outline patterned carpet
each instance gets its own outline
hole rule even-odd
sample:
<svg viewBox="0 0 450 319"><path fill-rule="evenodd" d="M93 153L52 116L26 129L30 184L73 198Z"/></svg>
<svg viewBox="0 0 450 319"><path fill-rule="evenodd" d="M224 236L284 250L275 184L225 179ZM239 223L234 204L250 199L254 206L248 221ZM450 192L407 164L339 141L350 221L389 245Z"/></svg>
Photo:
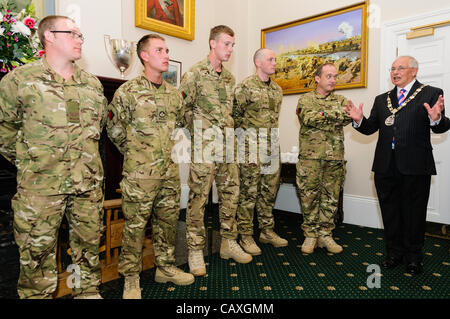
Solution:
<svg viewBox="0 0 450 319"><path fill-rule="evenodd" d="M450 240L426 236L424 252L424 273L416 277L405 274L404 265L392 270L383 270L377 275L373 269L368 271L369 265L376 265L384 259L384 243L382 230L345 224L338 226L334 233L337 242L345 248L341 254L330 254L324 249L316 249L315 254L307 255L301 254L301 245L304 238L300 229L301 215L280 212L276 212L276 231L283 237L289 240L289 247L275 248L270 245L260 244L262 255L255 257L251 263L243 265L230 260L222 260L218 253L205 257L208 275L204 277L197 277L193 285L182 287L170 283L160 284L154 282L154 269L143 272L141 276L142 297L152 299L305 299L448 299L450 295L449 283L450 273ZM120 299L122 295L123 278L102 285L102 294L105 298ZM216 229L218 221L214 218L207 218L209 227ZM187 263L179 267L188 271Z"/></svg>
<svg viewBox="0 0 450 319"><path fill-rule="evenodd" d="M190 300L191 302L207 299L221 300L226 299L266 300L327 299L358 299L362 300L377 299L446 299L450 297L449 280L450 276L450 240L426 236L424 251L424 273L416 277L405 274L404 265L392 270L382 270L378 275L372 270L367 271L369 266L379 264L384 258L383 230L345 224L338 226L334 232L335 240L345 248L341 254L330 254L324 249L319 248L311 255L301 254L301 245L304 239L300 227L302 215L275 211L276 231L289 241L289 247L275 248L270 245L260 244L262 255L254 257L252 262L244 265L219 258L217 243L213 244L213 254L206 257L208 276L198 277L193 285L181 287L170 283L160 285L154 281L155 268L141 273L142 298L149 299ZM0 298L15 299L17 295L15 289L18 274L17 253L14 247L9 246L9 251L4 248L0 250ZM123 286L122 278L101 285L101 295L108 299L121 299ZM218 241L218 226L217 213L206 217L207 225L211 231L213 243ZM187 264L183 263L180 267L185 270L189 270ZM255 237L260 236L257 231ZM180 220L184 218L182 213Z"/></svg>

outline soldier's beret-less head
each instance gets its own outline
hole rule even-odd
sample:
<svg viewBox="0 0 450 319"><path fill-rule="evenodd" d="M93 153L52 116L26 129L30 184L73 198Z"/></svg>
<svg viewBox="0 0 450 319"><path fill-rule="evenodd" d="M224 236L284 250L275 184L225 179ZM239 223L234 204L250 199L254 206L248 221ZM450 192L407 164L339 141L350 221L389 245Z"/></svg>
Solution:
<svg viewBox="0 0 450 319"><path fill-rule="evenodd" d="M76 22L72 19L66 16L56 15L51 15L47 16L39 22L38 29L38 34L40 42L43 48L45 49L45 44L46 46L44 33L48 30L53 30L57 21L61 19L65 19L70 20L75 23Z"/></svg>
<svg viewBox="0 0 450 319"><path fill-rule="evenodd" d="M335 67L335 65L334 64L330 62L325 62L327 63L324 63L318 67L314 74L314 78L316 76L321 77L323 68L328 65L328 66L332 66Z"/></svg>
<svg viewBox="0 0 450 319"><path fill-rule="evenodd" d="M272 51L272 50L265 48L260 48L254 53L253 60L256 65L256 61L259 60L263 59L266 53L267 52Z"/></svg>
<svg viewBox="0 0 450 319"><path fill-rule="evenodd" d="M138 41L137 46L136 52L138 57L143 65L144 65L144 62L142 58L141 57L141 52L146 50L146 49L148 45L152 39L158 39L164 41L165 41L165 38L157 34L149 34L144 36Z"/></svg>
<svg viewBox="0 0 450 319"><path fill-rule="evenodd" d="M209 42L212 40L217 40L220 35L221 34L223 33L228 35L232 37L235 35L233 30L229 27L225 25L220 25L213 27L210 31Z"/></svg>

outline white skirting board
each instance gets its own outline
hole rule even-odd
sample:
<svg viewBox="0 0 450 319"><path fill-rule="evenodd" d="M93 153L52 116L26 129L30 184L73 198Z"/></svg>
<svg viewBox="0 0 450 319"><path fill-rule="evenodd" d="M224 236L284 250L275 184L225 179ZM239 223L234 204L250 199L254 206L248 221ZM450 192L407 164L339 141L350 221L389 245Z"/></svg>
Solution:
<svg viewBox="0 0 450 319"><path fill-rule="evenodd" d="M348 195L344 194L344 201L343 205L344 217L343 223L375 228L382 229L383 227L381 212L378 202L377 198L371 198L352 195Z"/></svg>
<svg viewBox="0 0 450 319"><path fill-rule="evenodd" d="M351 195L344 195L344 201L343 205L344 215L344 223L375 228L383 228L381 214L377 199ZM297 213L301 213L301 209L299 199L298 199L295 186L291 184L281 184L280 187L275 205L275 209Z"/></svg>
<svg viewBox="0 0 450 319"><path fill-rule="evenodd" d="M383 228L380 210L377 199L344 194L344 201L343 205L344 215L344 223L375 228ZM295 186L291 184L281 184L278 193L274 209L297 213L301 213L300 205ZM188 199L189 189L188 184L181 184L181 209L186 208ZM217 203L217 194L214 186L213 202Z"/></svg>

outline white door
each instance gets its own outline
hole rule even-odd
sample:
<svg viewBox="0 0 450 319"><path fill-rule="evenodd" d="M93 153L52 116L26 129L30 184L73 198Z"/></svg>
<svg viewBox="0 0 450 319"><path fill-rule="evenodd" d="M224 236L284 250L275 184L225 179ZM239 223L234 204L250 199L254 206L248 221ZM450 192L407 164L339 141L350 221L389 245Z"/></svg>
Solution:
<svg viewBox="0 0 450 319"><path fill-rule="evenodd" d="M405 34L399 34L397 38L398 44L398 56L405 55L409 55L415 57L419 63L419 70L417 79L421 82L443 89L446 107L446 116L450 117L450 25L435 28L434 35L430 36L407 40ZM432 134L431 141L432 141L434 158L436 163L437 175L432 177L430 196L428 206L427 221L446 224L450 224L450 137L449 132L442 134ZM411 26L423 25L423 19L422 23L415 21L411 21ZM433 22L441 22L437 20Z"/></svg>

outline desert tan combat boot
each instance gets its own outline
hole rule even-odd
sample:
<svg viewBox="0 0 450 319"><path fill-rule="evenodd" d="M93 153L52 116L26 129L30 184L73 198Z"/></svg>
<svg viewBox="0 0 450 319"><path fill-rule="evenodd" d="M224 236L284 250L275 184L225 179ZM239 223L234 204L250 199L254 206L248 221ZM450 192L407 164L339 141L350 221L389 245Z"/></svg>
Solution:
<svg viewBox="0 0 450 319"><path fill-rule="evenodd" d="M343 248L335 242L331 236L320 236L318 240L318 246L321 248L326 247L329 252L334 253L339 253L343 251Z"/></svg>
<svg viewBox="0 0 450 319"><path fill-rule="evenodd" d="M123 299L141 299L141 290L139 282L139 275L134 275L136 276L129 276L125 277L124 287L123 294Z"/></svg>
<svg viewBox="0 0 450 319"><path fill-rule="evenodd" d="M317 238L311 237L306 237L305 240L302 245L301 249L303 253L309 254L313 253L314 250L317 244Z"/></svg>
<svg viewBox="0 0 450 319"><path fill-rule="evenodd" d="M261 231L259 241L266 244L271 244L275 247L284 247L288 246L288 241L282 238L276 234L273 230L274 229L265 229Z"/></svg>
<svg viewBox="0 0 450 319"><path fill-rule="evenodd" d="M75 299L103 299L101 295L98 292L97 294L84 295L80 295L73 298Z"/></svg>
<svg viewBox="0 0 450 319"><path fill-rule="evenodd" d="M259 255L261 254L261 250L256 244L253 238L253 236L249 235L242 235L239 243L244 250L244 251L253 256Z"/></svg>
<svg viewBox="0 0 450 319"><path fill-rule="evenodd" d="M221 245L220 250L220 257L223 259L227 259L231 258L235 260L236 262L244 264L252 261L252 256L249 254L243 251L243 250L236 240L232 239L229 239L222 237Z"/></svg>
<svg viewBox="0 0 450 319"><path fill-rule="evenodd" d="M192 284L195 280L193 275L185 272L178 268L174 266L167 266L163 267L157 267L155 278L155 282L162 283L171 282L177 285L188 285Z"/></svg>
<svg viewBox="0 0 450 319"><path fill-rule="evenodd" d="M195 276L205 276L206 274L206 269L204 261L203 252L203 250L189 250L188 255L188 262L191 275L192 274Z"/></svg>

